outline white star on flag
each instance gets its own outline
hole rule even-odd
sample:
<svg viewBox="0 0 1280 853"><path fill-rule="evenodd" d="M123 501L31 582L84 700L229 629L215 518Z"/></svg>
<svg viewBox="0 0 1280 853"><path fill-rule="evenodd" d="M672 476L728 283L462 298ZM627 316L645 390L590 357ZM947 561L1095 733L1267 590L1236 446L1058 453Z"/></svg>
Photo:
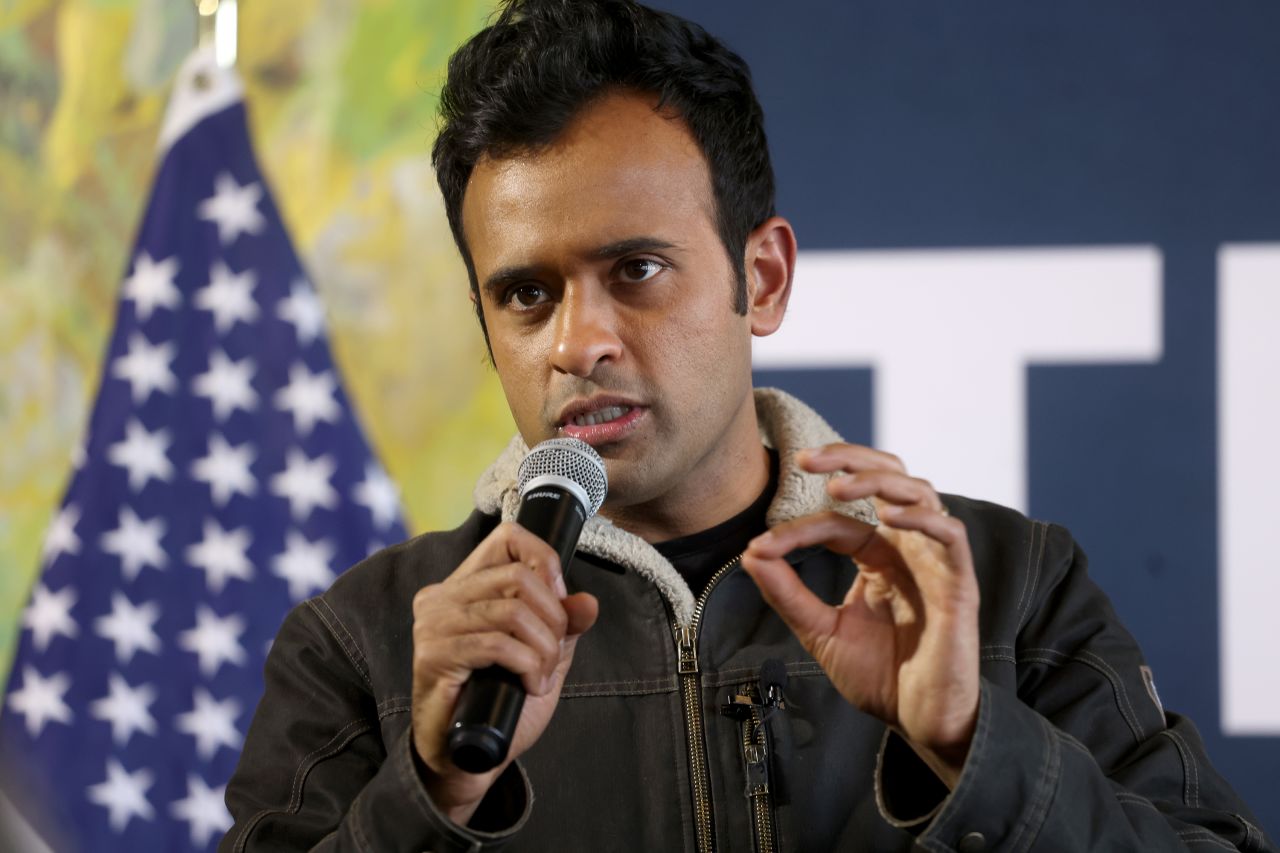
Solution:
<svg viewBox="0 0 1280 853"><path fill-rule="evenodd" d="M226 785L214 789L206 785L202 778L194 774L188 774L188 796L171 804L170 810L174 816L190 823L190 840L195 848L204 849L213 833L223 834L231 828L233 821L224 801Z"/></svg>
<svg viewBox="0 0 1280 853"><path fill-rule="evenodd" d="M279 302L277 316L294 326L299 345L306 346L316 339L324 329L324 310L312 286L305 280L298 280L293 282L289 296Z"/></svg>
<svg viewBox="0 0 1280 853"><path fill-rule="evenodd" d="M211 353L207 372L197 375L191 382L195 394L210 399L215 417L220 421L224 421L238 408L248 412L257 408L258 394L252 387L251 382L256 367L249 357L233 363L222 351L214 349Z"/></svg>
<svg viewBox="0 0 1280 853"><path fill-rule="evenodd" d="M256 320L260 313L258 305L251 294L256 284L256 276L251 269L235 275L223 262L219 261L212 266L210 283L196 292L194 302L198 308L209 311L214 315L214 325L219 334L226 334L238 320L248 324Z"/></svg>
<svg viewBox="0 0 1280 853"><path fill-rule="evenodd" d="M77 592L69 583L56 593L51 591L43 584L39 584L34 589L31 602L23 613L23 626L31 630L35 648L40 651L46 650L53 636L60 635L70 638L77 637L79 627L69 613L77 598Z"/></svg>
<svg viewBox="0 0 1280 853"><path fill-rule="evenodd" d="M160 429L153 433L148 431L138 419L134 418L126 426L126 438L107 449L107 458L110 463L127 469L130 489L135 492L140 491L152 477L165 483L173 479L173 466L168 457L167 451L171 443L169 430Z"/></svg>
<svg viewBox="0 0 1280 853"><path fill-rule="evenodd" d="M96 633L114 644L117 658L121 665L127 664L139 650L154 654L160 654L161 642L153 627L160 615L160 610L156 602L148 602L135 607L122 592L114 592L112 596L112 612L95 620L94 627Z"/></svg>
<svg viewBox="0 0 1280 853"><path fill-rule="evenodd" d="M136 333L130 336L128 353L115 359L110 372L112 376L129 382L134 403L141 404L156 390L171 394L177 386L176 379L170 367L175 355L175 347L171 342L152 346L142 334Z"/></svg>
<svg viewBox="0 0 1280 853"><path fill-rule="evenodd" d="M24 715L27 730L32 738L37 737L50 720L70 725L73 717L72 711L63 698L72 683L67 673L58 673L45 680L34 667L24 665L22 688L9 694L8 706L15 712Z"/></svg>
<svg viewBox="0 0 1280 853"><path fill-rule="evenodd" d="M137 817L146 820L152 820L156 814L145 792L154 784L154 775L144 767L130 774L116 758L112 757L107 760L107 778L102 782L88 787L87 794L89 800L108 809L110 826L117 833L122 832L132 818Z"/></svg>
<svg viewBox="0 0 1280 853"><path fill-rule="evenodd" d="M370 510L376 527L380 529L388 527L398 520L400 509L398 490L381 466L374 462L366 463L365 479L355 487L353 494L356 502Z"/></svg>
<svg viewBox="0 0 1280 853"><path fill-rule="evenodd" d="M52 563L58 556L64 553L72 555L80 554L81 540L75 532L75 528L79 522L81 514L78 508L68 503L52 520L46 533L41 556L45 565Z"/></svg>
<svg viewBox="0 0 1280 853"><path fill-rule="evenodd" d="M202 541L187 547L186 558L188 563L205 571L207 587L215 594L221 592L229 578L236 578L247 581L252 579L253 569L246 555L252 539L249 527L226 532L214 518L205 518Z"/></svg>
<svg viewBox="0 0 1280 853"><path fill-rule="evenodd" d="M197 214L200 219L217 223L220 242L225 246L231 243L242 233L254 235L261 233L266 225L265 219L256 207L263 194L261 184L254 182L241 186L230 173L224 172L215 177L215 193L197 204Z"/></svg>
<svg viewBox="0 0 1280 853"><path fill-rule="evenodd" d="M333 581L335 577L329 566L334 553L333 545L324 540L312 542L296 530L290 530L286 535L286 550L272 559L272 572L287 581L291 598L299 602L315 590L325 590Z"/></svg>
<svg viewBox="0 0 1280 853"><path fill-rule="evenodd" d="M291 412L298 432L305 437L310 434L316 422L321 421L333 423L340 417L341 409L333 396L338 384L333 374L329 371L313 374L300 362L290 366L290 383L275 394L274 403L279 409Z"/></svg>
<svg viewBox="0 0 1280 853"><path fill-rule="evenodd" d="M218 507L225 506L232 496L237 493L250 497L257 491L257 482L250 472L250 465L256 453L247 441L239 447L232 447L218 432L210 435L208 455L194 461L192 465L192 476L197 480L209 484L213 501Z"/></svg>
<svg viewBox="0 0 1280 853"><path fill-rule="evenodd" d="M156 689L148 684L134 688L118 673L110 673L108 695L92 702L89 707L92 717L110 722L113 739L117 745L124 748L135 731L153 735L157 732L157 722L150 712L149 707L157 697Z"/></svg>
<svg viewBox="0 0 1280 853"><path fill-rule="evenodd" d="M271 492L288 500L292 514L297 521L304 521L317 506L332 510L338 504L338 494L331 484L330 479L337 468L332 456L322 455L313 460L306 457L302 451L291 447L287 453L285 470L273 476L270 485Z"/></svg>
<svg viewBox="0 0 1280 853"><path fill-rule="evenodd" d="M238 638L245 630L245 621L235 613L221 619L208 606L200 605L197 610L197 626L178 634L178 643L180 647L197 655L201 671L208 678L212 678L224 662L243 666L248 657Z"/></svg>
<svg viewBox="0 0 1280 853"><path fill-rule="evenodd" d="M240 748L243 739L234 722L240 713L240 705L232 696L219 702L204 688L198 686L193 693L193 710L175 716L175 729L195 738L197 754L206 761L212 758L221 746L235 750Z"/></svg>
<svg viewBox="0 0 1280 853"><path fill-rule="evenodd" d="M123 297L134 302L137 315L141 321L146 321L158 306L173 310L181 303L181 295L174 282L179 268L178 258L174 256L158 262L153 261L147 252L141 251L135 260L134 273L123 283Z"/></svg>
<svg viewBox="0 0 1280 853"><path fill-rule="evenodd" d="M157 178L118 283L115 319L94 403L75 451L60 513L47 515L39 571L22 611L11 674L0 702L0 762L7 778L30 792L16 807L31 806L30 825L55 835L59 850L211 850L232 822L221 800L264 687L264 654L294 600L327 588L341 571L365 558L368 542L407 538L400 518L380 529L373 518L387 516L385 485L365 477L371 455L327 339L328 320L253 156L233 70L218 68L210 51L197 51L178 75L154 173ZM0 540L7 519L0 500ZM0 825L12 817L0 802Z"/></svg>
<svg viewBox="0 0 1280 853"><path fill-rule="evenodd" d="M116 529L103 534L101 541L102 551L120 556L122 572L129 582L135 581L143 566L148 565L160 570L167 566L168 558L160 543L165 531L165 525L162 516L146 521L141 520L129 505L121 506L119 514L119 525Z"/></svg>

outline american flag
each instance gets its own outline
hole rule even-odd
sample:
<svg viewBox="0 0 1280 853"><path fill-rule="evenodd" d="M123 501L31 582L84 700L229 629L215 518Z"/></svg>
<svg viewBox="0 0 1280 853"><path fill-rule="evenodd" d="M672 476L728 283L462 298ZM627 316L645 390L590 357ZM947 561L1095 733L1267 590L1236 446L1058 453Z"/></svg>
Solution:
<svg viewBox="0 0 1280 853"><path fill-rule="evenodd" d="M23 630L0 716L7 822L19 821L53 851L174 851L211 849L231 823L222 798L262 686L262 667L271 640L289 607L327 588L337 573L381 546L405 538L397 491L371 452L339 380L325 337L324 313L292 247L251 151L240 83L203 51L189 59L178 79L161 138L162 159L125 279L97 399L66 495L46 535L41 572L22 618Z"/></svg>

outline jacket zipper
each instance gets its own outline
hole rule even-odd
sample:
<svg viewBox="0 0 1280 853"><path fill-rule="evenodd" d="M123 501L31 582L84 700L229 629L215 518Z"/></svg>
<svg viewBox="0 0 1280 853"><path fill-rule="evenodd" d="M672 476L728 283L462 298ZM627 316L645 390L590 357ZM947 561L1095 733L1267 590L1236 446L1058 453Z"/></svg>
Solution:
<svg viewBox="0 0 1280 853"><path fill-rule="evenodd" d="M751 804L756 850L762 853L771 853L775 850L772 797L769 785L769 765L768 742L757 687L753 684L745 684L740 688L742 695L751 700L750 716L742 722L742 744L748 779L746 792Z"/></svg>
<svg viewBox="0 0 1280 853"><path fill-rule="evenodd" d="M709 777L705 749L705 731L700 696L700 675L697 654L697 632L707 599L714 587L741 559L739 554L714 573L696 602L690 624L682 626L672 620L677 650L677 670L680 680L685 719L687 744L693 793L696 844L699 853L715 853Z"/></svg>

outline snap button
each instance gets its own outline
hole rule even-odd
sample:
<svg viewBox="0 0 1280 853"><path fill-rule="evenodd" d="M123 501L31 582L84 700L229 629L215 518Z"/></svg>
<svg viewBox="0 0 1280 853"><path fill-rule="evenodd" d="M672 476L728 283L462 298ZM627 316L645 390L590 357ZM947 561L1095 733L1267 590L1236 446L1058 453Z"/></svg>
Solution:
<svg viewBox="0 0 1280 853"><path fill-rule="evenodd" d="M958 849L959 853L982 853L985 849L986 845L985 836L980 832L975 831L968 833L961 838L958 845Z"/></svg>

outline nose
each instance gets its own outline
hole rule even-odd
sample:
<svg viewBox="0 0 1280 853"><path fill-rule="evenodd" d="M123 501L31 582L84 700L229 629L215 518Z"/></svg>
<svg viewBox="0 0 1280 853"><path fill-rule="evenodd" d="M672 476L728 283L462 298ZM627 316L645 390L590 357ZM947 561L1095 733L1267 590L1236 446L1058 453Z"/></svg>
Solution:
<svg viewBox="0 0 1280 853"><path fill-rule="evenodd" d="M600 288L575 282L566 285L557 313L551 364L556 371L584 378L590 376L600 364L618 359L622 351L621 342L616 329L616 316L607 296Z"/></svg>

